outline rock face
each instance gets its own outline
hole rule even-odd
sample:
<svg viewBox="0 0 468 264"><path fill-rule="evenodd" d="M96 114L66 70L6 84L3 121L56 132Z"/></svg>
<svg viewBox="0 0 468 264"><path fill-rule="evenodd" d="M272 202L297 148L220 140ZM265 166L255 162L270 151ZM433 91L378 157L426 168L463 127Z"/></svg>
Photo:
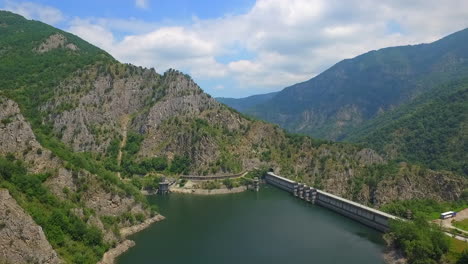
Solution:
<svg viewBox="0 0 468 264"><path fill-rule="evenodd" d="M466 186L466 180L449 172L443 172L428 170L402 163L404 164L400 164L400 171L396 175L383 179L376 187L374 195L374 203L379 206L389 202L397 200L418 199L431 199L439 201L447 201L460 199L460 196Z"/></svg>
<svg viewBox="0 0 468 264"><path fill-rule="evenodd" d="M58 159L54 157L50 151L41 147L36 138L29 124L20 112L20 110L17 104L11 100L0 96L0 155L13 154L16 158L27 162L29 169L33 172L43 172L48 169L57 167L60 163Z"/></svg>
<svg viewBox="0 0 468 264"><path fill-rule="evenodd" d="M36 224L33 220L16 202L10 195L8 191L4 189L0 189L0 262L5 261L8 263L61 263L61 261L47 240L41 227Z"/></svg>
<svg viewBox="0 0 468 264"><path fill-rule="evenodd" d="M74 51L80 50L79 49L76 45L72 43L68 43L67 39L64 35L57 33L48 37L44 42L40 44L41 45L34 50L39 53L44 53L53 50L53 49L64 48Z"/></svg>
<svg viewBox="0 0 468 264"><path fill-rule="evenodd" d="M55 89L54 98L46 105L42 107L44 112L49 113L49 120L53 125L55 132L60 139L69 145L76 151L90 151L105 152L110 140L115 137L122 137L124 128L121 124L122 118L131 115L135 115L155 100L162 96L159 87L159 75L152 70L145 70L141 68L127 65L114 64L107 67L96 67L78 72L75 76Z"/></svg>

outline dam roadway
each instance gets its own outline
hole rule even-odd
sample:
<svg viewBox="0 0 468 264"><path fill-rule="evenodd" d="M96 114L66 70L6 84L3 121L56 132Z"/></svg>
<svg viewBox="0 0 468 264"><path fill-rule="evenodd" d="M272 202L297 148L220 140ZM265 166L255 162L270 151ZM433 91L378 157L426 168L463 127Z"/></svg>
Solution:
<svg viewBox="0 0 468 264"><path fill-rule="evenodd" d="M327 208L379 231L386 232L390 229L389 224L390 220L398 219L397 217L386 213L360 204L340 197L288 179L275 174L269 171L265 176L265 181L270 184L291 193L295 196L308 202Z"/></svg>

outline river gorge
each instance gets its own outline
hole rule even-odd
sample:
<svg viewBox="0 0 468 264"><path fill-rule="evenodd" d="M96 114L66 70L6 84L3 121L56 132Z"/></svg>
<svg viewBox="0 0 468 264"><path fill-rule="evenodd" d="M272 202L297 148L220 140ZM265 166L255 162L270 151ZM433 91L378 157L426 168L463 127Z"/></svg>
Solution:
<svg viewBox="0 0 468 264"><path fill-rule="evenodd" d="M383 262L384 242L380 233L354 221L321 207L306 203L274 187L266 185L258 192L249 191L236 194L205 196L182 194L171 194L164 196L150 196L150 202L158 205L166 220L152 225L147 229L130 237L137 244L117 260L117 264L142 263L163 263L167 264L190 263L321 263L375 264Z"/></svg>

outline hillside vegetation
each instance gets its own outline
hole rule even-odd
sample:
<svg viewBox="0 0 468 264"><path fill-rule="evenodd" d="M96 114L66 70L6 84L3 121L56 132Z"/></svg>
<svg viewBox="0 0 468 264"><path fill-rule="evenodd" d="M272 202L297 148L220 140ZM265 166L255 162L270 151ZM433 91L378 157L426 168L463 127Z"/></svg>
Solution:
<svg viewBox="0 0 468 264"><path fill-rule="evenodd" d="M444 85L422 96L410 104L403 106L396 110L383 115L366 124L363 128L355 131L348 136L347 140L361 143L379 151L391 159L403 160L414 163L418 163L434 170L447 170L468 176L468 81L460 81Z"/></svg>

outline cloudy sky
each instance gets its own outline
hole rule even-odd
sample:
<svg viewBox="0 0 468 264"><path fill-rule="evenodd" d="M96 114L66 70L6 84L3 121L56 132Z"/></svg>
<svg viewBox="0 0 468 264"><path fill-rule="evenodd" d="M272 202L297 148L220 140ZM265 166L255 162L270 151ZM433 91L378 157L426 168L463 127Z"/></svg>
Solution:
<svg viewBox="0 0 468 264"><path fill-rule="evenodd" d="M353 57L370 50L391 46L431 42L451 33L468 27L468 0L256 0L103 0L85 0L75 1L53 0L40 0L26 1L0 0L0 8L18 13L28 18L41 21L71 32L104 49L121 61L147 67L153 67L161 73L170 68L178 69L190 74L205 91L215 96L242 97L254 94L276 91L292 84L310 79L342 59Z"/></svg>

